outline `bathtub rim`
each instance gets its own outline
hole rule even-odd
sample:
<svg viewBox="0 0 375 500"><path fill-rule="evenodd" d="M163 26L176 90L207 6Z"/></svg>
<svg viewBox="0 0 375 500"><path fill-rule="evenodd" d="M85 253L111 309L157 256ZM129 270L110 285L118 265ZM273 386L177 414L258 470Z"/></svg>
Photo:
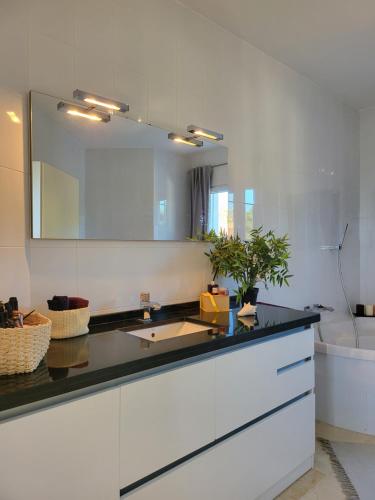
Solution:
<svg viewBox="0 0 375 500"><path fill-rule="evenodd" d="M328 355L332 355L344 358L355 359L365 361L375 361L375 350L352 347L343 346L315 340L315 352Z"/></svg>

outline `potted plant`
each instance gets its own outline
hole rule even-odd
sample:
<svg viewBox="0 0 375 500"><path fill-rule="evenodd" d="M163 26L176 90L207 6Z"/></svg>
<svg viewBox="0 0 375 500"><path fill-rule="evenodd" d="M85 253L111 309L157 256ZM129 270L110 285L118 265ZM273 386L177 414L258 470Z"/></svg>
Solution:
<svg viewBox="0 0 375 500"><path fill-rule="evenodd" d="M210 261L214 279L219 276L232 278L237 284L236 295L238 304L250 303L255 306L258 293L257 283L263 283L267 289L269 284L281 286L285 285L289 286L289 278L293 275L289 274L288 263L290 256L288 236L276 237L274 231L263 232L263 227L252 229L249 240L243 240L238 236L229 236L224 233L217 234L213 231L207 234L205 239L211 243L211 249L205 253Z"/></svg>

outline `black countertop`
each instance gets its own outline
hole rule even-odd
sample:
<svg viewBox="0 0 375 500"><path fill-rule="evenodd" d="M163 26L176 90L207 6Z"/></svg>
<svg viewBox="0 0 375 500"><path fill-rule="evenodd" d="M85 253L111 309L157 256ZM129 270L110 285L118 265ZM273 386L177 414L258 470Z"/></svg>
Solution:
<svg viewBox="0 0 375 500"><path fill-rule="evenodd" d="M207 331L187 335L157 342L150 342L128 334L127 331L152 326L140 324L136 318L140 312L132 312L93 318L90 323L90 333L80 337L62 340L52 340L48 352L34 373L9 376L0 376L0 411L7 410L106 382L122 377L136 374L144 371L246 342L251 343L284 331L307 326L320 320L319 314L301 311L265 304L258 304L256 318L249 317L241 319L237 317L237 310L233 309L228 313L207 313L200 311L198 302L166 307L154 316L153 325L184 319L207 324Z"/></svg>

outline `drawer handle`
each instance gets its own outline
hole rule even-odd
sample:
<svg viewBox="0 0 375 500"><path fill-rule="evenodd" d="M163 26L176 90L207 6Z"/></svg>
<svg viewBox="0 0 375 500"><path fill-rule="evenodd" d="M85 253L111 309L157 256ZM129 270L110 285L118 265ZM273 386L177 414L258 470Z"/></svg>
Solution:
<svg viewBox="0 0 375 500"><path fill-rule="evenodd" d="M292 363L285 366L277 369L277 375L279 375L304 364L308 362L311 362L312 358L311 356L308 357L303 359Z"/></svg>

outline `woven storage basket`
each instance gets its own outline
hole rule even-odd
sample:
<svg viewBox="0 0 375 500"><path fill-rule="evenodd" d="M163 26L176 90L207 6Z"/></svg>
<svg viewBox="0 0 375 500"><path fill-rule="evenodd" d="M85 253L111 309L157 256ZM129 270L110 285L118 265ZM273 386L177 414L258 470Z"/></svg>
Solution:
<svg viewBox="0 0 375 500"><path fill-rule="evenodd" d="M32 372L36 369L46 353L48 348L51 336L51 321L47 318L38 313L34 313L25 320L24 328L0 328L0 375L9 375Z"/></svg>
<svg viewBox="0 0 375 500"><path fill-rule="evenodd" d="M52 322L52 330L51 337L54 339L70 338L82 335L88 333L88 325L90 318L90 311L88 307L84 308L61 311L54 311L48 310L45 314Z"/></svg>

